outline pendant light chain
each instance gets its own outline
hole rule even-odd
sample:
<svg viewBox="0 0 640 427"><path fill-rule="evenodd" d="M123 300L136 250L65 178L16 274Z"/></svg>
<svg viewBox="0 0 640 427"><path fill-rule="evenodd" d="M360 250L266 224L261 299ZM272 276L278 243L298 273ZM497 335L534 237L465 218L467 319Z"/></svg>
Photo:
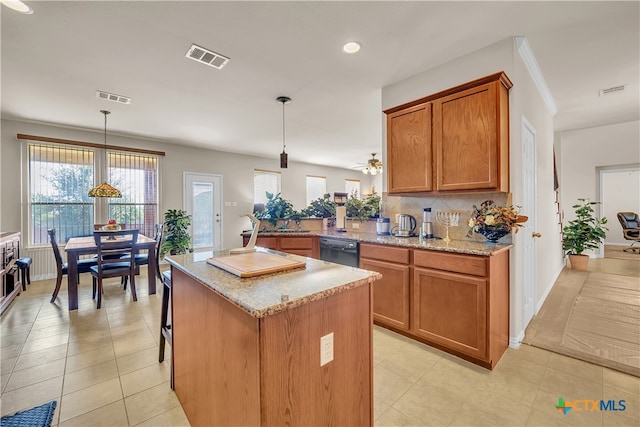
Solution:
<svg viewBox="0 0 640 427"><path fill-rule="evenodd" d="M283 150L280 156L280 168L288 168L288 155L286 152L286 148L285 125L285 104L290 102L291 98L285 96L281 96L277 98L276 97L276 101L282 103L282 130L283 146Z"/></svg>
<svg viewBox="0 0 640 427"><path fill-rule="evenodd" d="M110 111L104 110L100 110L104 115L104 166L106 171L106 175L105 179L106 181L110 181L110 173L108 165L107 146L107 117L110 113Z"/></svg>
<svg viewBox="0 0 640 427"><path fill-rule="evenodd" d="M122 196L121 192L116 188L108 184L106 179L102 184L92 188L87 195L90 197L119 198L123 197ZM107 149L107 115L111 113L106 110L99 110L104 116L104 161L105 175L109 175L110 178L110 173L107 162L108 162Z"/></svg>
<svg viewBox="0 0 640 427"><path fill-rule="evenodd" d="M285 140L286 142L285 133L285 102L283 102L282 105L282 125L283 145L283 152L287 151L286 150L286 145Z"/></svg>

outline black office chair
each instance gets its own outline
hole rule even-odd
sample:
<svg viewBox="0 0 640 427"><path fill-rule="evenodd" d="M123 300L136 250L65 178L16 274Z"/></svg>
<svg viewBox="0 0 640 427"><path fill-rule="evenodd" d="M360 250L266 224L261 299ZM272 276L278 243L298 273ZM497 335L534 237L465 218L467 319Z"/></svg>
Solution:
<svg viewBox="0 0 640 427"><path fill-rule="evenodd" d="M633 244L640 242L640 218L637 213L631 212L618 212L617 216L621 225L623 229L623 234L625 239L632 241L631 246L624 249L625 252L629 252L640 253L640 247L634 247Z"/></svg>
<svg viewBox="0 0 640 427"><path fill-rule="evenodd" d="M63 276L68 274L68 264L63 262L59 248L56 239L56 233L55 229L48 229L48 234L56 262L57 268L57 274L56 285L53 293L50 302L54 304L60 289ZM78 283L79 281L79 275L82 273L86 273L90 272L90 268L97 265L97 258L92 258L90 259L86 259L78 260L77 264L78 270Z"/></svg>
<svg viewBox="0 0 640 427"><path fill-rule="evenodd" d="M135 285L135 258L134 254L139 232L139 230L122 230L118 231L94 231L94 237L97 249L97 265L90 268L93 280L93 295L97 300L97 309L101 308L104 278L127 276L131 282L130 290L132 295L133 301L137 301L137 295Z"/></svg>

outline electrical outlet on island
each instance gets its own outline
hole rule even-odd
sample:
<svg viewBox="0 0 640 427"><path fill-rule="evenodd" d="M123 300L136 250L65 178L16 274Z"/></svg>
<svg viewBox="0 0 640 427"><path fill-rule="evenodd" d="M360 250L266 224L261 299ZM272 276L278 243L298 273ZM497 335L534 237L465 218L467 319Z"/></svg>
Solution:
<svg viewBox="0 0 640 427"><path fill-rule="evenodd" d="M323 366L333 360L333 332L321 337L320 344L320 366Z"/></svg>
<svg viewBox="0 0 640 427"><path fill-rule="evenodd" d="M355 229L359 229L359 225L361 224L354 222L352 222L352 228Z"/></svg>

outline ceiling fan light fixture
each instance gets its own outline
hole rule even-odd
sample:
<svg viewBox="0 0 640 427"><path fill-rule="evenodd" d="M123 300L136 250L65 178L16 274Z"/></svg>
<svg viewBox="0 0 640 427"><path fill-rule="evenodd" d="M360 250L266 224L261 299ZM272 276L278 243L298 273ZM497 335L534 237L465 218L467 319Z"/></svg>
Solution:
<svg viewBox="0 0 640 427"><path fill-rule="evenodd" d="M89 190L88 195L90 197L120 198L122 197L121 192L116 188L112 186L105 181L104 183L94 187ZM105 162L104 164L105 170L108 174L107 161L107 129L106 131L107 123L107 115L111 113L106 110L99 110L104 116L104 150Z"/></svg>
<svg viewBox="0 0 640 427"><path fill-rule="evenodd" d="M368 160L367 165L362 171L364 175L369 174L373 176L377 175L378 173L382 174L383 172L383 166L381 161L375 158L376 153L372 153L372 158Z"/></svg>

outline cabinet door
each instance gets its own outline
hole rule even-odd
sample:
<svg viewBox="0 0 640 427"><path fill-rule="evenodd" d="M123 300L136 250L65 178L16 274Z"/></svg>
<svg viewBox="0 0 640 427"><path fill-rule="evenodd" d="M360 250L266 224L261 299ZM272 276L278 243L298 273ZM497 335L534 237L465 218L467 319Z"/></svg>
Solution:
<svg viewBox="0 0 640 427"><path fill-rule="evenodd" d="M319 258L319 241L318 237L314 236L303 237L297 236L283 236L279 238L279 250L286 252L314 258Z"/></svg>
<svg viewBox="0 0 640 427"><path fill-rule="evenodd" d="M392 193L432 191L432 179L431 113L432 109L431 103L425 103L389 114L387 118L387 161L388 191Z"/></svg>
<svg viewBox="0 0 640 427"><path fill-rule="evenodd" d="M415 334L447 347L478 358L483 360L487 360L487 308L486 291L487 279L453 273L420 268L415 268L414 272L413 303L413 316L412 329Z"/></svg>
<svg viewBox="0 0 640 427"><path fill-rule="evenodd" d="M277 250L277 238L275 237L258 237L256 240L256 246L264 247L265 248Z"/></svg>
<svg viewBox="0 0 640 427"><path fill-rule="evenodd" d="M499 163L499 132L497 104L498 100L498 82L492 82L438 99L433 102L433 125L436 171L436 190L441 191L474 190L486 189L493 190L498 189Z"/></svg>
<svg viewBox="0 0 640 427"><path fill-rule="evenodd" d="M373 317L377 322L400 329L405 330L409 330L409 289L410 275L408 266L381 261L360 258L360 268L381 273L383 278L373 283Z"/></svg>

